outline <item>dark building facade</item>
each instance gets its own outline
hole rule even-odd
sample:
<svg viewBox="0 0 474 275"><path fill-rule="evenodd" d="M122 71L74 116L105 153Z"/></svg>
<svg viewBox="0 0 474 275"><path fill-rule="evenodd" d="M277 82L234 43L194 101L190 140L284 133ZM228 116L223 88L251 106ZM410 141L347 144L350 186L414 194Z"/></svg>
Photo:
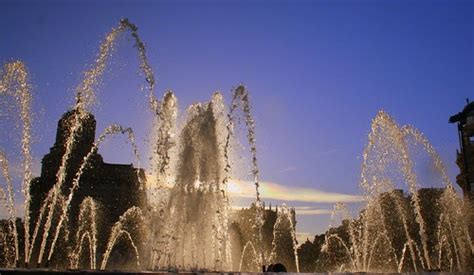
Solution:
<svg viewBox="0 0 474 275"><path fill-rule="evenodd" d="M460 169L460 174L457 176L456 181L463 191L464 197L469 209L467 215L470 221L470 232L471 236L474 236L474 102L467 102L467 104L462 111L457 114L450 117L449 122L452 123L457 123L460 147L460 151L457 151L457 158L456 162Z"/></svg>
<svg viewBox="0 0 474 275"><path fill-rule="evenodd" d="M396 189L389 192L380 194L377 200L380 207L377 211L378 217L368 222L363 217L367 209L362 210L358 218L351 220L343 220L341 225L330 229L323 234L315 236L313 240L307 240L298 249L301 272L341 272L340 268L351 270L354 261L366 262L362 255L364 233L369 232L369 238L377 236L383 229L389 241L377 243L372 239L368 239L372 246L368 251L373 251L375 256L371 261L370 267L379 272L392 272L400 267L402 272L415 272L413 265L417 265L418 271L425 269L421 261L423 252L418 250L415 258L410 257L410 251L405 246L408 234L418 249L422 247L420 229L412 203L412 195ZM446 190L442 188L422 188L417 191L420 202L420 213L425 226L425 230L427 245L427 253L432 262L431 270L450 270L456 260L463 270L473 270L473 263L467 243L457 242L452 232L447 230L458 230L455 222L451 222L452 227L445 223L439 224L442 213L443 196ZM330 235L336 235L340 238L341 242L334 239L323 249L327 239ZM445 236L450 236L449 243L440 243L440 235L443 231ZM402 214L405 218L406 229L403 224ZM394 254L399 262L392 259ZM354 245L352 235L356 237ZM399 261L405 255L403 262ZM356 246L359 250L354 249Z"/></svg>
<svg viewBox="0 0 474 275"><path fill-rule="evenodd" d="M460 173L457 177L457 182L462 189L465 197L469 198L473 196L474 186L474 101L466 105L462 112L459 113L450 117L449 122L452 123L457 123L460 147L460 151L457 152L457 163L460 168Z"/></svg>
<svg viewBox="0 0 474 275"><path fill-rule="evenodd" d="M92 198L98 208L94 216L97 228L97 244L96 263L100 263L107 244L112 227L119 219L123 213L133 206L144 207L146 203L145 182L144 170L134 168L132 164L128 165L105 163L101 155L95 150L90 156L80 178L79 185L72 198L69 208L66 225L67 233L63 230L50 263L46 263L45 256L41 263L48 264L52 267L68 267L69 262L65 260L65 255L70 255L75 248L73 244L77 244L76 234L79 227L78 220L81 203L87 198ZM96 122L93 115L84 111L79 116L78 109L66 112L59 121L55 143L48 154L43 157L40 177L34 178L30 186L31 203L30 208L30 235L34 234L34 229L39 217L40 210L49 193L57 182L57 173L60 168L62 159L66 151L66 143L73 125L79 119L80 126L75 137L71 153L68 159L64 175L65 179L59 195L60 201L65 201L70 194L73 181L85 159L94 146ZM37 264L43 226L45 222L44 216L39 222L41 226L33 251L30 264ZM55 217L46 248L50 247L57 220L61 211L60 202L55 210ZM110 259L111 265L127 265L126 261L122 259ZM78 264L80 268L90 268L88 260ZM87 257L81 257L86 259L91 257Z"/></svg>

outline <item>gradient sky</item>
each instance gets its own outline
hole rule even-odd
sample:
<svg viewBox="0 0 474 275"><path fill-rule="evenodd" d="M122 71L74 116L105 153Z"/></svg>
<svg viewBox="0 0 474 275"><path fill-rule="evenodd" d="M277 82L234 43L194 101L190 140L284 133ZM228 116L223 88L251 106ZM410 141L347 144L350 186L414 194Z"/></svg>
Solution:
<svg viewBox="0 0 474 275"><path fill-rule="evenodd" d="M146 44L148 56L158 79L156 94L172 89L177 95L181 111L195 101L207 101L215 90L223 91L228 103L231 88L243 82L250 90L257 126L258 155L262 179L281 192L311 193L316 200L320 192L353 195L361 194L358 185L362 153L370 128L370 121L380 109L387 111L401 124L412 124L424 132L438 151L448 168L449 175L453 180L458 171L455 165L455 151L458 147L456 127L447 123L449 116L461 110L467 97L474 99L474 45L474 1L233 1L19 1L1 0L0 5L0 59L2 63L17 59L23 60L29 69L35 97L35 135L34 154L37 172L40 159L54 142L56 122L72 103L74 87L79 83L84 69L93 62L99 43L120 18L127 17L139 27L139 34ZM100 105L95 111L98 122L98 132L114 121L136 129L143 156L147 154L146 131L148 123L145 97L138 92L143 81L138 75L137 58L130 39L122 38L99 95ZM290 205L302 207L299 215L297 228L300 233L321 233L328 227L328 210L333 207L334 201L316 203L291 197ZM100 151L108 162L133 162L130 151L120 138L105 145ZM286 198L277 196L267 202L280 203Z"/></svg>

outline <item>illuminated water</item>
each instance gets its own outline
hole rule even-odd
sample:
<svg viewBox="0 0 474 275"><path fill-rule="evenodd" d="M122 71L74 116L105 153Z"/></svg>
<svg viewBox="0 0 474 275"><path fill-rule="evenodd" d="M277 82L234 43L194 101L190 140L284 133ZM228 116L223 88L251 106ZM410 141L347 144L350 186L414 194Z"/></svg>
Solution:
<svg viewBox="0 0 474 275"><path fill-rule="evenodd" d="M263 228L265 211L259 190L259 173L254 121L247 89L242 84L233 89L230 105L226 106L223 95L216 91L209 102L192 104L181 117L178 113L178 98L169 90L160 100L154 95L155 77L147 58L146 51L135 26L127 20L123 20L104 38L94 63L84 74L83 80L76 89L76 100L69 123L64 153L56 177L56 181L40 207L37 220L30 221L31 143L31 91L26 68L20 61L5 64L0 75L0 95L12 98L17 104L22 136L20 140L23 172L22 189L25 202L25 214L20 216L15 210L14 191L7 154L0 147L0 161L5 187L0 187L0 198L9 215L8 231L13 235L4 237L3 253L6 267L45 267L59 252L58 241L65 236L69 236L69 251L60 268L110 269L110 258L126 244L131 268L142 270L165 270L260 271L261 266L280 260L282 251L290 251L289 265L299 273L300 267L295 228L291 210L285 204L279 208L274 226L270 254L264 250ZM468 271L474 249L463 215L464 205L455 192L438 155L426 138L415 128L408 126L400 127L386 112L381 112L374 118L363 157L361 182L366 208L356 219L352 219L346 206L337 203L333 215L345 220L343 230L333 228L328 231L322 251L330 260L313 259L324 266L326 271L382 271L391 272L435 270L456 271ZM91 159L105 140L117 134L125 135L133 151L136 164L141 165L133 129L115 125L108 126L93 145L73 177L71 188L65 193L66 171L78 137L96 99L96 92L119 37L129 33L134 41L147 90L148 109L153 116L153 125L150 130L152 152L150 174L146 183L140 181L140 186L148 191L147 204L143 209L135 206L124 212L111 228L108 236L101 236L98 231L101 221L98 203L88 196L80 204L78 217L70 217L71 203L79 187L81 178ZM242 247L239 256L233 255L232 244L229 234L231 211L227 185L233 176L232 147L238 137L234 132L240 121L243 124L250 155L251 174L255 188L255 213L250 226L255 236ZM430 157L445 187L435 207L439 214L435 223L427 219L412 156L412 148L422 148ZM394 191L401 183L410 193L408 205L402 194ZM69 219L78 219L76 232L69 232ZM100 239L108 240L104 251L100 251L97 244ZM387 202L391 207L390 215L386 215ZM20 227L16 217L24 217Z"/></svg>
<svg viewBox="0 0 474 275"><path fill-rule="evenodd" d="M331 268L340 271L351 271L392 272L433 270L456 271L469 271L474 250L468 231L468 226L463 214L464 206L462 200L457 196L438 155L426 138L416 129L410 126L400 126L386 113L381 110L373 120L368 142L363 154L363 162L361 176L361 187L364 192L365 210L357 219L351 219L345 206L337 205L333 215L342 215L346 222L345 229L340 232L328 231L323 249L326 254L337 253L344 254L339 263L332 264ZM412 159L412 148L424 150L431 159L434 166L445 187L436 203L423 208L420 188ZM408 204L402 193L394 191L399 184L405 185L410 195ZM434 221L427 218L433 211L439 211L439 218Z"/></svg>
<svg viewBox="0 0 474 275"><path fill-rule="evenodd" d="M30 92L30 85L27 81L28 74L26 68L22 62L17 61L5 64L0 74L0 95L6 95L14 98L18 105L17 113L19 114L22 126L21 151L22 158L23 178L22 191L25 198L25 213L24 215L25 225L29 223L29 204L30 198L29 189L29 185L31 178L31 164L32 160L31 153L31 115L30 111L32 98ZM0 153L2 164L3 175L7 184L8 198L4 199L5 205L10 215L12 230L14 232L15 262L17 262L19 258L18 229L14 220L17 215L15 212L13 198L14 197L12 183L9 175L7 158L0 147ZM29 231L25 229L25 254L29 245ZM5 193L2 188L2 197L5 197Z"/></svg>
<svg viewBox="0 0 474 275"><path fill-rule="evenodd" d="M136 27L127 20L122 20L105 38L100 46L98 55L90 69L85 71L83 80L76 89L76 99L71 117L68 121L68 131L65 144L65 151L56 175L56 181L40 207L37 221L29 222L29 184L31 179L30 130L31 126L30 109L31 97L26 69L21 62L5 64L1 77L0 92L13 97L18 102L23 129L22 148L23 152L25 212L22 232L24 236L24 253L19 251L18 229L14 220L18 216L13 207L13 186L9 174L8 157L1 152L2 171L7 185L7 193L2 187L0 195L10 217L10 230L14 235L14 243L3 248L15 251L15 257L6 266L47 266L55 253L58 239L70 233L67 226L71 202L80 183L81 176L103 141L111 135L124 134L129 140L138 164L139 155L132 129L112 124L100 135L76 172L69 192L63 193L67 169L76 140L89 114L89 110L96 100L95 92L100 83L110 57L114 53L117 38L128 31L134 40L140 62L140 68L147 84L149 108L154 117L153 127L150 131L153 138L152 168L154 175L145 187L153 194L162 195L151 198L148 209L131 208L123 214L112 228L105 251L97 251L97 239L106 236L98 236L97 225L100 221L95 200L86 197L80 206L77 230L71 244L71 252L63 267L79 268L82 255L89 255L89 269L106 269L110 255L119 239L126 238L135 252L136 264L139 269L167 269L171 268L190 269L228 270L231 257L227 233L229 214L229 202L226 185L232 174L229 148L233 142L233 126L240 106L248 133L252 163L257 205L260 205L254 122L251 113L248 93L242 85L234 89L231 107L227 111L221 94L216 92L209 103L198 103L189 107L185 115L186 121L179 130L177 124L177 100L172 92L166 92L161 102L154 95L155 78L146 56L145 48L138 35ZM151 241L142 256L136 243L143 241L141 237ZM172 150L177 150L177 172L171 172ZM32 264L32 254L35 249L39 251L36 262ZM97 264L97 258L102 258L102 262Z"/></svg>

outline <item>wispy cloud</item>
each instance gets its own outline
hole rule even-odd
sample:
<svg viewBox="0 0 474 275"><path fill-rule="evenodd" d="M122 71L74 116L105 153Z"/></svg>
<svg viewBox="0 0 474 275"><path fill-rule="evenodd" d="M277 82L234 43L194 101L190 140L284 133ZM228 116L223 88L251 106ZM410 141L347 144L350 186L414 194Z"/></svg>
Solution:
<svg viewBox="0 0 474 275"><path fill-rule="evenodd" d="M262 181L258 183L260 184L259 191L262 199L286 201L287 202L326 203L332 203L341 202L345 203L362 202L362 196L356 195L324 191L314 188L285 185L268 181ZM255 198L256 194L254 182L235 179L231 179L227 185L227 189L230 196L236 199L243 198ZM301 209L301 215L307 215L328 214L326 209ZM147 176L147 186L151 189L156 188L154 182L156 182L152 176ZM172 188L172 184L162 186L166 188Z"/></svg>
<svg viewBox="0 0 474 275"><path fill-rule="evenodd" d="M271 199L284 201L301 202L326 203L345 202L358 202L362 201L362 197L357 195L345 194L342 193L328 192L313 188L293 186L284 185L273 182L262 181L264 182L260 182L260 188L259 190L263 199ZM247 198L255 198L255 187L252 181L231 180L228 185L228 190L231 196Z"/></svg>
<svg viewBox="0 0 474 275"><path fill-rule="evenodd" d="M309 206L301 206L299 207L294 207L295 211L297 215L330 215L332 212L332 210L328 209L324 209L316 208Z"/></svg>

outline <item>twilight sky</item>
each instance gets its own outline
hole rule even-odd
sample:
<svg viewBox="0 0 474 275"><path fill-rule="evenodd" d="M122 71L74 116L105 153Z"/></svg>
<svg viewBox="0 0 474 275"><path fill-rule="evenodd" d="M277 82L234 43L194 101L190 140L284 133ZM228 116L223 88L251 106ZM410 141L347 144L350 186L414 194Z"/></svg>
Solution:
<svg viewBox="0 0 474 275"><path fill-rule="evenodd" d="M169 88L176 93L182 111L193 102L209 100L214 91L221 90L229 103L231 88L243 82L250 90L257 126L258 155L265 201L275 204L285 202L297 208L297 227L301 238L306 233L322 233L329 224L329 210L338 199L351 203L359 199L360 191L358 186L362 153L370 128L370 121L380 109L387 111L401 124L413 124L428 137L443 159L453 180L458 171L455 165L455 151L458 147L456 127L447 123L449 116L461 110L467 97L474 99L474 2L470 1L240 1L21 1L1 0L0 5L0 63L21 59L29 69L34 96L34 142L35 172L39 172L39 161L54 143L57 119L72 103L74 87L79 83L84 69L93 62L100 42L120 18L127 17L139 27L139 34L146 44L148 56L158 79L156 93L160 95ZM143 160L147 157L146 133L149 121L145 96L139 92L143 80L138 74L138 60L130 39L124 35L105 75L99 98L100 104L95 110L98 125L97 134L113 122L135 128ZM104 145L100 151L108 162L133 162L129 146L119 137ZM248 204L250 197L234 201L236 205ZM7 141L3 140L0 145L9 148ZM421 186L433 186L422 181ZM421 172L430 173L426 166ZM4 149L13 154L13 149Z"/></svg>

